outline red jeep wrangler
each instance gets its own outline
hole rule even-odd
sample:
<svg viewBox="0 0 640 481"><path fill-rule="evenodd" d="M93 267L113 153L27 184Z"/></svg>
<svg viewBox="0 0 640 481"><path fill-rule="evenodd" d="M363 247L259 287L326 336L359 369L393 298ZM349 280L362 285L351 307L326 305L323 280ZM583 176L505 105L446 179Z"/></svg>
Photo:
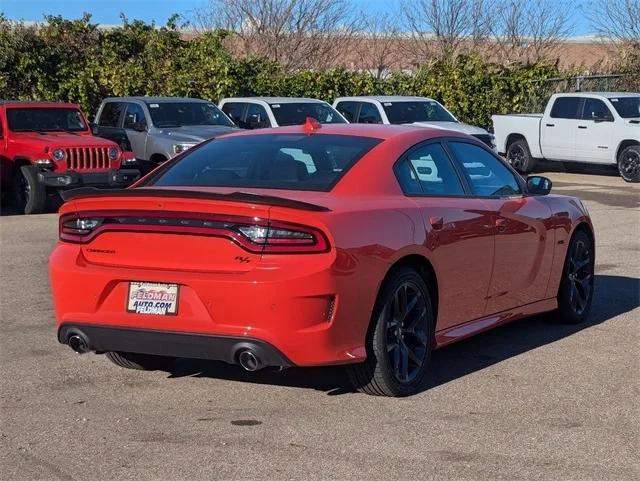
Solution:
<svg viewBox="0 0 640 481"><path fill-rule="evenodd" d="M48 193L81 186L125 187L140 176L133 153L121 151L116 143L93 135L79 106L75 104L35 102L0 102L0 179L3 193L7 193L16 208L27 215L44 211Z"/></svg>

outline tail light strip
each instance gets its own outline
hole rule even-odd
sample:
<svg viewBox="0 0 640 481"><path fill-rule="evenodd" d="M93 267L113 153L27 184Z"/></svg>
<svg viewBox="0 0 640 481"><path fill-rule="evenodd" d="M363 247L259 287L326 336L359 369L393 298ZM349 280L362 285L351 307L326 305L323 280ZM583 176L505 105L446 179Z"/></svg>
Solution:
<svg viewBox="0 0 640 481"><path fill-rule="evenodd" d="M135 211L96 211L62 215L59 224L59 232L61 241L84 244L91 241L104 232L145 232L211 236L227 238L246 250L253 253L318 253L330 251L329 243L323 232L314 227L253 217L201 214L197 213Z"/></svg>

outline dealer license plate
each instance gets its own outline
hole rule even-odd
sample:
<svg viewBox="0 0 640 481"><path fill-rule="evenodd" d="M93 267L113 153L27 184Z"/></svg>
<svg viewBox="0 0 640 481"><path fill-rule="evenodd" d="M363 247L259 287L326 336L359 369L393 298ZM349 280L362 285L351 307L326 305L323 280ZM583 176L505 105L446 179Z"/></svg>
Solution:
<svg viewBox="0 0 640 481"><path fill-rule="evenodd" d="M130 282L127 301L127 311L140 314L165 315L176 315L178 311L179 291L179 286L176 284L152 283L148 282Z"/></svg>

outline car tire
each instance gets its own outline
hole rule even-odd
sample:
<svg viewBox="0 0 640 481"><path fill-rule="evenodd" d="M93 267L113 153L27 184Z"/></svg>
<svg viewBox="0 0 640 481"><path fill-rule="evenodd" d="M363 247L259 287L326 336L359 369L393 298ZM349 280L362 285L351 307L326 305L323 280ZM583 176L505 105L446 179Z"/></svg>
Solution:
<svg viewBox="0 0 640 481"><path fill-rule="evenodd" d="M35 214L42 213L45 209L47 198L46 187L38 181L38 169L32 166L26 165L13 170L11 190L11 198L13 207L21 213L26 214Z"/></svg>
<svg viewBox="0 0 640 481"><path fill-rule="evenodd" d="M347 372L352 383L358 391L372 395L400 397L417 393L422 386L429 363L434 342L434 315L428 289L423 279L416 270L404 267L393 270L384 283L376 301L366 342L367 358L365 362L347 366Z"/></svg>
<svg viewBox="0 0 640 481"><path fill-rule="evenodd" d="M558 308L554 316L556 321L568 324L579 324L587 318L592 304L594 287L594 248L592 239L584 230L578 230L573 235L568 247L560 285L558 293Z"/></svg>
<svg viewBox="0 0 640 481"><path fill-rule="evenodd" d="M536 161L532 156L526 140L524 139L517 139L509 144L507 148L506 157L507 162L518 172L522 174L527 174L533 171Z"/></svg>
<svg viewBox="0 0 640 481"><path fill-rule="evenodd" d="M640 145L632 145L623 149L618 156L617 163L619 172L622 178L627 182L636 183L640 182Z"/></svg>
<svg viewBox="0 0 640 481"><path fill-rule="evenodd" d="M126 352L106 352L106 357L112 362L120 367L138 370L165 370L169 369L176 359L172 357Z"/></svg>

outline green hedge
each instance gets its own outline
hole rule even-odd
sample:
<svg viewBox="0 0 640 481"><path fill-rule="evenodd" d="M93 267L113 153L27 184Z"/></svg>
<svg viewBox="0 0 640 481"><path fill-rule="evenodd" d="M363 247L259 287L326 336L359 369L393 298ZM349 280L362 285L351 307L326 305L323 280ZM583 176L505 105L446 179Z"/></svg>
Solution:
<svg viewBox="0 0 640 481"><path fill-rule="evenodd" d="M504 66L490 63L475 57L461 57L452 62L440 61L431 62L412 74L395 73L381 80L367 73L341 70L311 71L285 74L277 64L266 59L233 57L223 44L228 32L214 31L186 41L181 35L174 17L163 27L123 18L122 26L110 29L100 29L86 16L77 20L66 20L61 17L49 17L39 28L9 21L0 15L0 98L9 99L70 101L79 103L92 116L104 96L143 95L193 96L216 101L226 96L258 95L306 96L332 101L336 96L374 94L403 94L427 96L440 100L463 121L487 127L491 114L522 111L537 94L540 81L560 75L555 66L545 64Z"/></svg>

